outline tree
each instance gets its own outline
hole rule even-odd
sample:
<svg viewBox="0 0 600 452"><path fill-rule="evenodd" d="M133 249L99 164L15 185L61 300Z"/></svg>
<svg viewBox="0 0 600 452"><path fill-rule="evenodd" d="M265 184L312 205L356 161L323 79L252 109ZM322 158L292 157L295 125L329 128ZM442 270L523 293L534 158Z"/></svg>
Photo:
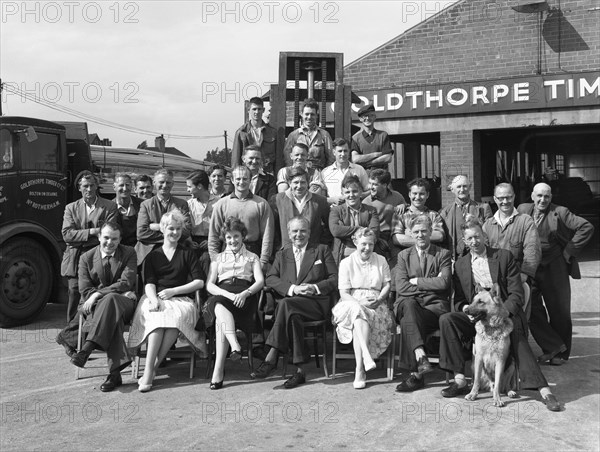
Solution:
<svg viewBox="0 0 600 452"><path fill-rule="evenodd" d="M147 142L145 139L144 141L140 143L137 147L137 149L147 149L148 147Z"/></svg>
<svg viewBox="0 0 600 452"><path fill-rule="evenodd" d="M227 166L231 165L231 149L224 150L226 149L219 149L218 147L213 150L210 150L207 152L206 161L216 163Z"/></svg>

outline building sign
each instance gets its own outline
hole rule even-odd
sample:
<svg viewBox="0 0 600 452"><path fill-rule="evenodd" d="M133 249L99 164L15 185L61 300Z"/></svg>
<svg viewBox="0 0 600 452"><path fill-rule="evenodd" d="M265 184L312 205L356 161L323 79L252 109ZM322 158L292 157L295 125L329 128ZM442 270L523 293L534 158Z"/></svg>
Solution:
<svg viewBox="0 0 600 452"><path fill-rule="evenodd" d="M395 88L388 88L355 92L363 103L352 105L353 119L357 119L356 113L360 107L368 103L373 103L379 119L387 119L411 117L486 113L491 112L590 106L600 106L600 71L586 73L534 76L491 81L461 82L451 84L429 85Z"/></svg>

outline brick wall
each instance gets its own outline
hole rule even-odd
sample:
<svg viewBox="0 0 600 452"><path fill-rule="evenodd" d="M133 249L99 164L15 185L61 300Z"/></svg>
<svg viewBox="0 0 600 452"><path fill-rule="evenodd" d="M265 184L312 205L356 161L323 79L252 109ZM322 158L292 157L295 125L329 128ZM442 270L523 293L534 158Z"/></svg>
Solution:
<svg viewBox="0 0 600 452"><path fill-rule="evenodd" d="M453 177L460 174L467 175L473 183L475 180L475 170L479 171L479 168L474 168L473 135L473 130L461 130L463 131L444 132L440 134L440 148L443 149L443 165L441 187L442 205L447 205L450 201L454 199L454 195L446 189ZM473 186L471 194L473 197L475 190ZM479 199L480 193L475 197Z"/></svg>
<svg viewBox="0 0 600 452"><path fill-rule="evenodd" d="M421 23L402 35L345 67L344 82L357 90L409 85L430 84L531 75L536 73L538 66L538 14L519 14L509 7L515 4L515 0L465 0ZM579 49L561 53L559 67L559 56L547 43L543 42L542 73L574 72L600 69L600 10L589 11L600 6L600 0L561 0L561 7L565 19L582 38L589 50L580 50L578 36L568 34L568 25L562 26L563 48ZM547 0L551 8L558 7L559 0ZM558 27L554 27L549 37L557 39ZM547 11L543 16L545 21L549 15ZM547 31L550 24L549 20L546 24Z"/></svg>

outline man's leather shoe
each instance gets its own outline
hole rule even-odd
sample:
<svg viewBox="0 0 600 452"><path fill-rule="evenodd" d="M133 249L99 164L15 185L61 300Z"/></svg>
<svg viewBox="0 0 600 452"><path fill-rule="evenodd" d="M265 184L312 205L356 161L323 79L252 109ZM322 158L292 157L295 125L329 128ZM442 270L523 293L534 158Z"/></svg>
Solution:
<svg viewBox="0 0 600 452"><path fill-rule="evenodd" d="M291 389L305 383L305 377L304 373L299 372L295 372L293 376L288 379L284 384L285 389Z"/></svg>
<svg viewBox="0 0 600 452"><path fill-rule="evenodd" d="M71 358L77 353L76 349L69 345L59 332L55 340L58 344L63 346L67 355Z"/></svg>
<svg viewBox="0 0 600 452"><path fill-rule="evenodd" d="M551 359L550 358L549 364L553 366L561 366L565 361L561 358L557 356L556 356Z"/></svg>
<svg viewBox="0 0 600 452"><path fill-rule="evenodd" d="M122 385L122 379L120 374L114 373L110 373L104 383L100 386L100 390L103 392L108 392L112 391L117 387Z"/></svg>
<svg viewBox="0 0 600 452"><path fill-rule="evenodd" d="M399 384L396 388L396 392L410 392L421 389L425 386L423 377L419 379L412 375L406 379Z"/></svg>
<svg viewBox="0 0 600 452"><path fill-rule="evenodd" d="M428 361L427 357L423 357L419 359L418 364L418 373L422 375L429 372L433 371L433 365Z"/></svg>
<svg viewBox="0 0 600 452"><path fill-rule="evenodd" d="M545 353L541 355L537 358L538 363L548 363L548 362L552 365L558 365L556 364L552 364L552 362L556 356L566 351L566 346L563 344L560 348L551 352Z"/></svg>
<svg viewBox="0 0 600 452"><path fill-rule="evenodd" d="M557 412L561 410L560 404L554 394L548 394L543 400L546 405L547 409L554 412Z"/></svg>
<svg viewBox="0 0 600 452"><path fill-rule="evenodd" d="M459 387L456 383L452 383L451 385L441 391L441 395L445 398L451 398L465 395L469 393L469 385L465 384L463 387Z"/></svg>
<svg viewBox="0 0 600 452"><path fill-rule="evenodd" d="M251 378L254 379L263 379L269 376L276 368L276 364L271 363L267 361L263 361L259 366L256 371L255 371L251 373Z"/></svg>
<svg viewBox="0 0 600 452"><path fill-rule="evenodd" d="M71 358L71 363L76 366L82 368L84 367L91 353L92 352L84 351L86 350L82 350L77 353Z"/></svg>

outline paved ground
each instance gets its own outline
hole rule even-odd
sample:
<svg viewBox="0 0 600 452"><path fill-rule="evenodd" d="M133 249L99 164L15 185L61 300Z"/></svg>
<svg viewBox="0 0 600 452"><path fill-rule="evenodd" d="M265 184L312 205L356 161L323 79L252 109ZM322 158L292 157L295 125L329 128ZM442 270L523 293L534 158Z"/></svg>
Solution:
<svg viewBox="0 0 600 452"><path fill-rule="evenodd" d="M186 363L172 364L162 370L152 391L146 394L137 393L137 384L127 373L124 386L112 393L101 393L98 386L104 381L103 369L85 370L83 379L75 381L73 367L54 339L64 317L65 305L50 305L36 323L22 328L0 330L0 391L1 397L0 450L179 450L190 449L213 450L425 450L599 450L600 361L599 261L583 263L584 279L573 282L573 306L574 328L573 355L569 363L561 367L543 367L544 373L565 408L560 414L548 412L535 391L524 391L519 399L500 409L493 407L488 393L473 403L458 399L442 399L439 390L445 386L444 373L437 371L428 376L428 388L412 394L398 394L393 391L401 375L392 382L387 382L383 368L370 372L368 387L360 392L351 388L353 361L340 361L338 367L342 374L334 380L327 378L313 364L309 369L310 382L292 391L283 389L281 375L259 382L249 381L246 364L226 363L226 387L219 391L210 391L204 375L206 363L201 360L194 379L188 379ZM536 355L540 350L532 343Z"/></svg>

